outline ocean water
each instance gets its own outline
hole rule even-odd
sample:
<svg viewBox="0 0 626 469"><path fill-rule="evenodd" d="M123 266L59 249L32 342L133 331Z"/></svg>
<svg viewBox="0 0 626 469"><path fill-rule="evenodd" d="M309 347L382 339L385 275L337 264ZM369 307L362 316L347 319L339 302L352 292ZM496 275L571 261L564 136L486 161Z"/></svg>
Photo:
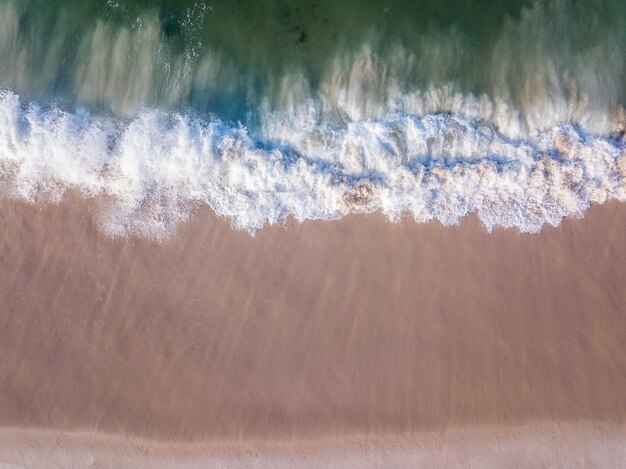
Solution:
<svg viewBox="0 0 626 469"><path fill-rule="evenodd" d="M467 1L305 1L43 0L0 0L0 195L30 200L62 200L69 190L107 201L98 217L101 228L114 236L135 232L157 237L166 236L204 204L237 227L251 232L288 219L338 219L350 213L382 212L392 221L408 214L420 223L435 219L449 226L475 211L489 229L500 225L534 233L547 224L558 225L564 216L581 216L591 204L626 199L626 9L625 0Z"/></svg>

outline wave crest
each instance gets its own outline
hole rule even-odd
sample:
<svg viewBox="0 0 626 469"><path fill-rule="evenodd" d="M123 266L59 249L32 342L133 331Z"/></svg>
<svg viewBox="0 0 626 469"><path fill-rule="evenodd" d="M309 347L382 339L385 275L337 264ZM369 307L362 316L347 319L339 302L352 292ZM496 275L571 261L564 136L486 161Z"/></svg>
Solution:
<svg viewBox="0 0 626 469"><path fill-rule="evenodd" d="M43 195L59 199L70 189L77 189L87 197L106 196L111 202L101 216L101 227L113 236L134 232L156 237L166 236L178 224L189 217L200 203L208 206L220 216L228 218L235 227L252 232L290 217L300 221L311 219L335 220L351 213L383 212L391 221L409 213L418 223L436 219L445 225L456 224L466 215L475 211L489 230L496 226L516 227L525 232L536 232L545 224L558 225L564 216L580 215L593 203L603 203L612 199L626 201L626 145L621 135L594 136L572 123L563 123L547 131L520 140L500 134L489 122L466 118L459 114L434 114L426 115L390 114L378 120L363 120L342 126L320 123L303 125L287 139L276 141L255 139L246 128L182 114L147 110L129 122L78 111L73 113L31 104L23 106L17 94L7 91L0 93L0 183L11 196L33 201Z"/></svg>

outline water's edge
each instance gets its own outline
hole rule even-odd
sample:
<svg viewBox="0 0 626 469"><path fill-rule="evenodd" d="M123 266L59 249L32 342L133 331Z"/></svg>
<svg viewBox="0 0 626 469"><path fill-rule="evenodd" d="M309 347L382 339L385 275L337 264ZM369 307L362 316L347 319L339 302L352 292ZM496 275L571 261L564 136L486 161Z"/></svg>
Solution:
<svg viewBox="0 0 626 469"><path fill-rule="evenodd" d="M475 211L489 229L496 226L515 227L528 232L538 231L546 223L557 225L564 216L580 215L592 204L615 199L626 202L626 143L618 133L596 137L573 123L565 123L526 139L512 139L496 131L490 123L456 114L434 114L423 116L392 114L381 120L365 120L342 127L320 124L291 129L294 145L259 141L244 127L229 125L219 119L207 120L187 115L148 110L129 122L106 117L22 104L16 94L6 91L0 94L0 180L6 194L32 201L43 196L60 199L69 188L78 190L88 197L110 196L112 201L101 226L112 235L132 231L160 237L191 215L194 206L205 204L239 228L253 231L293 216L296 220L340 218L348 214L380 211L393 221L408 213L419 223L435 219L446 225L457 223L466 215Z"/></svg>

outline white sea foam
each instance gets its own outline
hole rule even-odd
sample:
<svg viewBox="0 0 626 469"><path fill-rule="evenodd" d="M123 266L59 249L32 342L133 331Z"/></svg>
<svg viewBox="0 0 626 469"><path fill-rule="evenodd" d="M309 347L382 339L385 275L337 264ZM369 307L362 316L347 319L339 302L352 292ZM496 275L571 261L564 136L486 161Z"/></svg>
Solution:
<svg viewBox="0 0 626 469"><path fill-rule="evenodd" d="M348 214L380 211L392 220L409 213L418 223L436 219L447 225L454 224L474 211L490 230L495 226L516 227L525 232L539 231L544 224L558 225L564 216L580 215L593 203L602 203L612 199L626 201L626 143L619 135L595 136L568 122L546 131L514 140L496 131L490 123L449 113L424 115L390 114L376 120L361 120L342 126L304 118L296 121L277 115L268 117L275 139L256 139L245 127L173 113L147 110L129 122L90 114L86 111L70 113L54 108L21 104L18 95L6 90L0 93L0 183L12 196L34 201L43 195L62 198L68 189L80 190L86 197L106 196L111 201L101 221L103 229L112 234L123 234L133 231L156 237L165 236L200 204L208 205L220 216L230 219L234 226L251 232L292 217L300 221L310 219L336 220Z"/></svg>

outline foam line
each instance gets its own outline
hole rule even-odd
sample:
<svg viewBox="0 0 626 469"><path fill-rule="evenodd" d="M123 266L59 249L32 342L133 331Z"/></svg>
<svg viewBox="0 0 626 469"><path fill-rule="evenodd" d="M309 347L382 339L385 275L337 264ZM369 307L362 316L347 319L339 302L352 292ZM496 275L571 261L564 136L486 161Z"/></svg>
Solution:
<svg viewBox="0 0 626 469"><path fill-rule="evenodd" d="M43 196L61 199L68 189L80 190L86 197L106 196L112 200L102 219L102 229L117 236L133 231L156 237L165 236L179 223L189 217L198 204L208 205L220 216L228 218L235 227L252 232L291 217L299 221L316 219L333 220L351 213L383 212L391 221L409 213L418 223L437 219L445 225L456 224L466 215L475 211L489 230L497 226L514 227L526 232L538 232L545 224L558 225L564 216L579 216L593 203L603 203L612 199L626 201L626 144L618 135L593 136L574 124L567 122L529 138L512 139L498 133L488 122L467 119L457 114L408 115L390 114L379 120L365 120L342 126L321 123L305 125L288 140L274 142L257 139L243 126L232 126L216 118L209 120L182 114L147 110L129 122L91 114L85 111L71 113L34 104L23 105L16 94L6 90L0 94L0 178L6 191L16 197L33 201Z"/></svg>

